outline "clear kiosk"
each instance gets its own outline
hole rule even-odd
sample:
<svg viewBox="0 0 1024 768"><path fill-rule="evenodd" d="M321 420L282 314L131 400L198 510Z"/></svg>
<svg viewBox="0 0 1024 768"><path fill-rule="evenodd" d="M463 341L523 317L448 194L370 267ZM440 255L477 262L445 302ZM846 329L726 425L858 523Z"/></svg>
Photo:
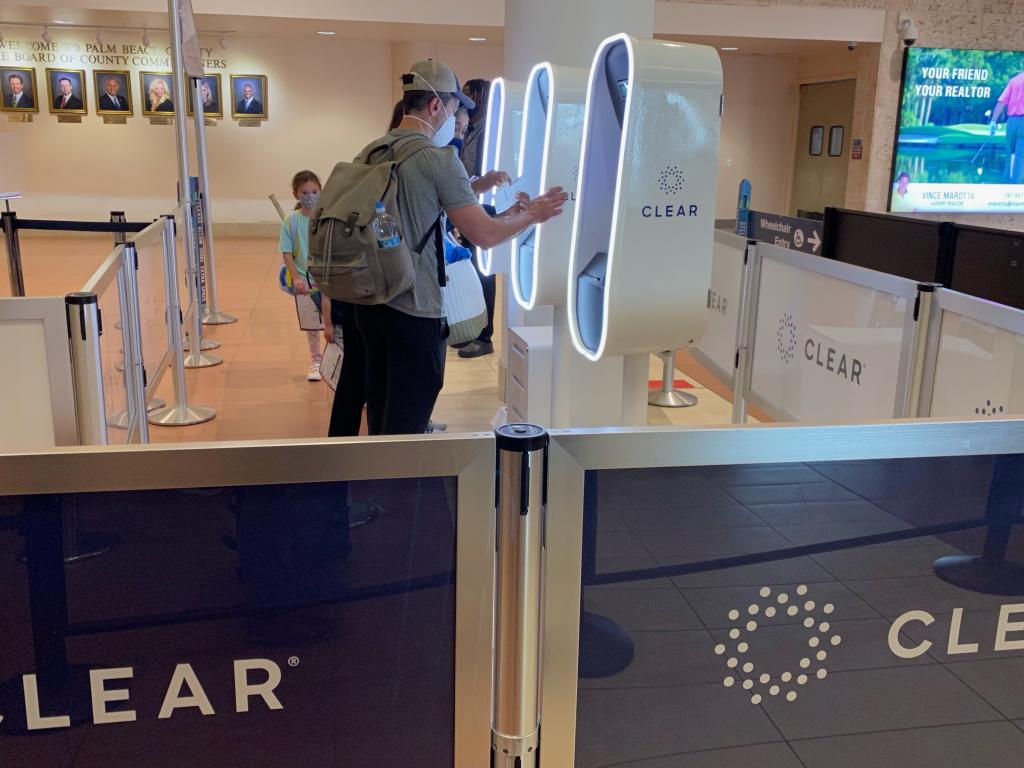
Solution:
<svg viewBox="0 0 1024 768"><path fill-rule="evenodd" d="M513 173L519 164L520 138L523 115L523 102L524 84L496 77L492 82L488 98L487 114L484 126L482 163L483 173L496 169ZM477 264L483 274L490 275L508 272L512 246L508 242L490 249L476 248ZM495 205L496 199L495 190L489 190L480 196L480 203L484 205Z"/></svg>
<svg viewBox="0 0 1024 768"><path fill-rule="evenodd" d="M492 81L488 99L488 109L484 127L482 162L482 171L503 170L514 176L519 163L520 140L523 117L523 96L525 89L524 83L501 78ZM508 385L509 355L513 344L509 329L513 327L550 325L550 318L540 313L528 313L517 304L506 281L504 289L504 321L499 372L499 393L503 400L508 400ZM480 271L486 275L508 274L511 257L512 244L507 242L490 249L477 248L475 255ZM479 197L482 205L495 205L497 201L497 190L490 190Z"/></svg>
<svg viewBox="0 0 1024 768"><path fill-rule="evenodd" d="M513 240L510 273L513 298L526 311L549 306L554 308L550 383L531 381L530 386L551 387L550 398L531 391L529 403L544 403L540 408L531 407L530 420L556 428L607 425L608 413L621 402L621 359L613 358L591 362L574 352L564 307L566 302L569 259L587 89L587 70L542 63L534 67L527 81L518 169L519 182L531 197L558 185L571 193L562 215L527 230Z"/></svg>
<svg viewBox="0 0 1024 768"><path fill-rule="evenodd" d="M722 93L722 68L717 52L711 47L635 38L620 34L602 42L597 51L590 74L568 277L568 320L575 349L593 362L613 355L624 355L622 424L645 424L650 353L693 345L702 335L706 319L706 299L710 282Z"/></svg>

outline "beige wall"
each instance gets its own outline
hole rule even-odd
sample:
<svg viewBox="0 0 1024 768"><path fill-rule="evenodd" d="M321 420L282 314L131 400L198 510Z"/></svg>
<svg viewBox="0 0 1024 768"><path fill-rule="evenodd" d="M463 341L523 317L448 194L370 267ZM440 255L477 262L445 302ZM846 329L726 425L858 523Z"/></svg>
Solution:
<svg viewBox="0 0 1024 768"><path fill-rule="evenodd" d="M409 56L431 55L450 61L463 78L495 75L501 68L502 48L462 45L403 46L387 42L345 40L333 38L231 38L228 50L213 50L210 56L224 61L226 68L221 70L225 92L229 88L228 74L268 74L270 119L258 128L243 128L228 116L206 130L214 220L220 222L275 222L277 217L266 196L274 191L284 202L290 198L289 181L294 171L309 167L326 178L337 161L352 158L366 143L382 133L391 111L398 74L409 66ZM110 209L125 209L131 219L145 220L173 207L177 180L174 127L153 125L139 114L138 69L159 70L162 66L108 66L132 71L132 90L136 113L125 126L107 125L95 114L91 64L66 64L87 70L89 113L80 124L59 124L44 105L32 124L11 123L0 115L0 188L22 190L26 195L17 208L26 217L104 219ZM94 44L91 33L51 30L60 52L81 57L86 44ZM107 32L105 43L139 45L138 36L119 37ZM154 56L165 56L166 37L153 33ZM58 64L37 63L37 78L44 93L45 67ZM17 38L5 30L5 39Z"/></svg>
<svg viewBox="0 0 1024 768"><path fill-rule="evenodd" d="M723 57L725 108L722 123L716 213L717 218L733 218L736 212L738 185L743 178L748 178L752 185L752 206L759 210L783 212L787 210L794 141L794 133L799 101L796 77L798 61L795 57L730 55Z"/></svg>

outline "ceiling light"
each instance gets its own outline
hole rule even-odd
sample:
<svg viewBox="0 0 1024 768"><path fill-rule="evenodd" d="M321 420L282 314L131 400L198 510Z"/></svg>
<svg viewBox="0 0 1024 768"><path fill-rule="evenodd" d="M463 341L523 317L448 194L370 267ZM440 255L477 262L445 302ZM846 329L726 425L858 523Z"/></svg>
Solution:
<svg viewBox="0 0 1024 768"><path fill-rule="evenodd" d="M148 33L148 30L145 30L142 37L142 42L145 47L149 47L151 44L151 39Z"/></svg>
<svg viewBox="0 0 1024 768"><path fill-rule="evenodd" d="M315 33L322 36L335 36L337 33L331 30L319 30Z"/></svg>
<svg viewBox="0 0 1024 768"><path fill-rule="evenodd" d="M722 51L726 51L730 52L739 50L739 48L734 46L724 46L719 49Z"/></svg>
<svg viewBox="0 0 1024 768"><path fill-rule="evenodd" d="M54 20L53 24L54 23L60 25L69 25L73 23L68 21L62 20Z"/></svg>
<svg viewBox="0 0 1024 768"><path fill-rule="evenodd" d="M52 39L48 31L48 28L44 26L43 31L41 35L41 38L45 43L50 44Z"/></svg>
<svg viewBox="0 0 1024 768"><path fill-rule="evenodd" d="M488 41L486 37L469 37L468 40L472 42L484 42Z"/></svg>

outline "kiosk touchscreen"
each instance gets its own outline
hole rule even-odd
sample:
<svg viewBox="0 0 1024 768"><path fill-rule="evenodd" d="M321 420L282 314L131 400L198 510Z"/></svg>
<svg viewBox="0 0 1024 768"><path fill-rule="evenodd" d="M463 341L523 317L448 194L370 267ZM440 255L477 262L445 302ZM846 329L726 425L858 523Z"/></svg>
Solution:
<svg viewBox="0 0 1024 768"><path fill-rule="evenodd" d="M513 242L510 272L515 300L527 310L540 306L563 306L566 298L566 283L572 231L573 210L586 98L587 74L586 70L543 63L534 67L527 82L519 159L518 174L522 188L532 197L559 185L571 193L561 215L522 233Z"/></svg>
<svg viewBox="0 0 1024 768"><path fill-rule="evenodd" d="M597 360L609 355L644 356L643 372L632 377L646 380L647 353L683 348L696 342L704 331L714 235L715 199L722 97L722 68L717 52L712 47L648 40L619 35L605 40L598 48L590 74L568 279L568 314L574 345L588 359Z"/></svg>
<svg viewBox="0 0 1024 768"><path fill-rule="evenodd" d="M505 170L512 176L519 166L520 136L523 114L524 84L499 77L492 82L488 98L487 114L484 127L482 161L482 174L492 170ZM508 270L511 254L511 244L505 243L490 249L476 248L477 264L484 275L503 273ZM499 206L500 188L486 192L479 197L482 205Z"/></svg>

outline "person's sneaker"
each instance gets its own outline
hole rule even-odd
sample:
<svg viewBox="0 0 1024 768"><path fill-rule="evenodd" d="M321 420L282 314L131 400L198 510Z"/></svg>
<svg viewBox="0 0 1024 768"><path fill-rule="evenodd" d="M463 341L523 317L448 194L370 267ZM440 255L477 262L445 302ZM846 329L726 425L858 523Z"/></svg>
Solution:
<svg viewBox="0 0 1024 768"><path fill-rule="evenodd" d="M321 381L322 377L319 370L320 365L319 362L312 363L309 371L307 375L306 380L312 382Z"/></svg>
<svg viewBox="0 0 1024 768"><path fill-rule="evenodd" d="M427 432L428 434L436 432L447 432L448 427L447 423L437 422L430 420L428 423Z"/></svg>
<svg viewBox="0 0 1024 768"><path fill-rule="evenodd" d="M460 358L474 358L486 355L493 354L494 351L493 344L488 342L473 341L464 348L459 350L458 354Z"/></svg>

